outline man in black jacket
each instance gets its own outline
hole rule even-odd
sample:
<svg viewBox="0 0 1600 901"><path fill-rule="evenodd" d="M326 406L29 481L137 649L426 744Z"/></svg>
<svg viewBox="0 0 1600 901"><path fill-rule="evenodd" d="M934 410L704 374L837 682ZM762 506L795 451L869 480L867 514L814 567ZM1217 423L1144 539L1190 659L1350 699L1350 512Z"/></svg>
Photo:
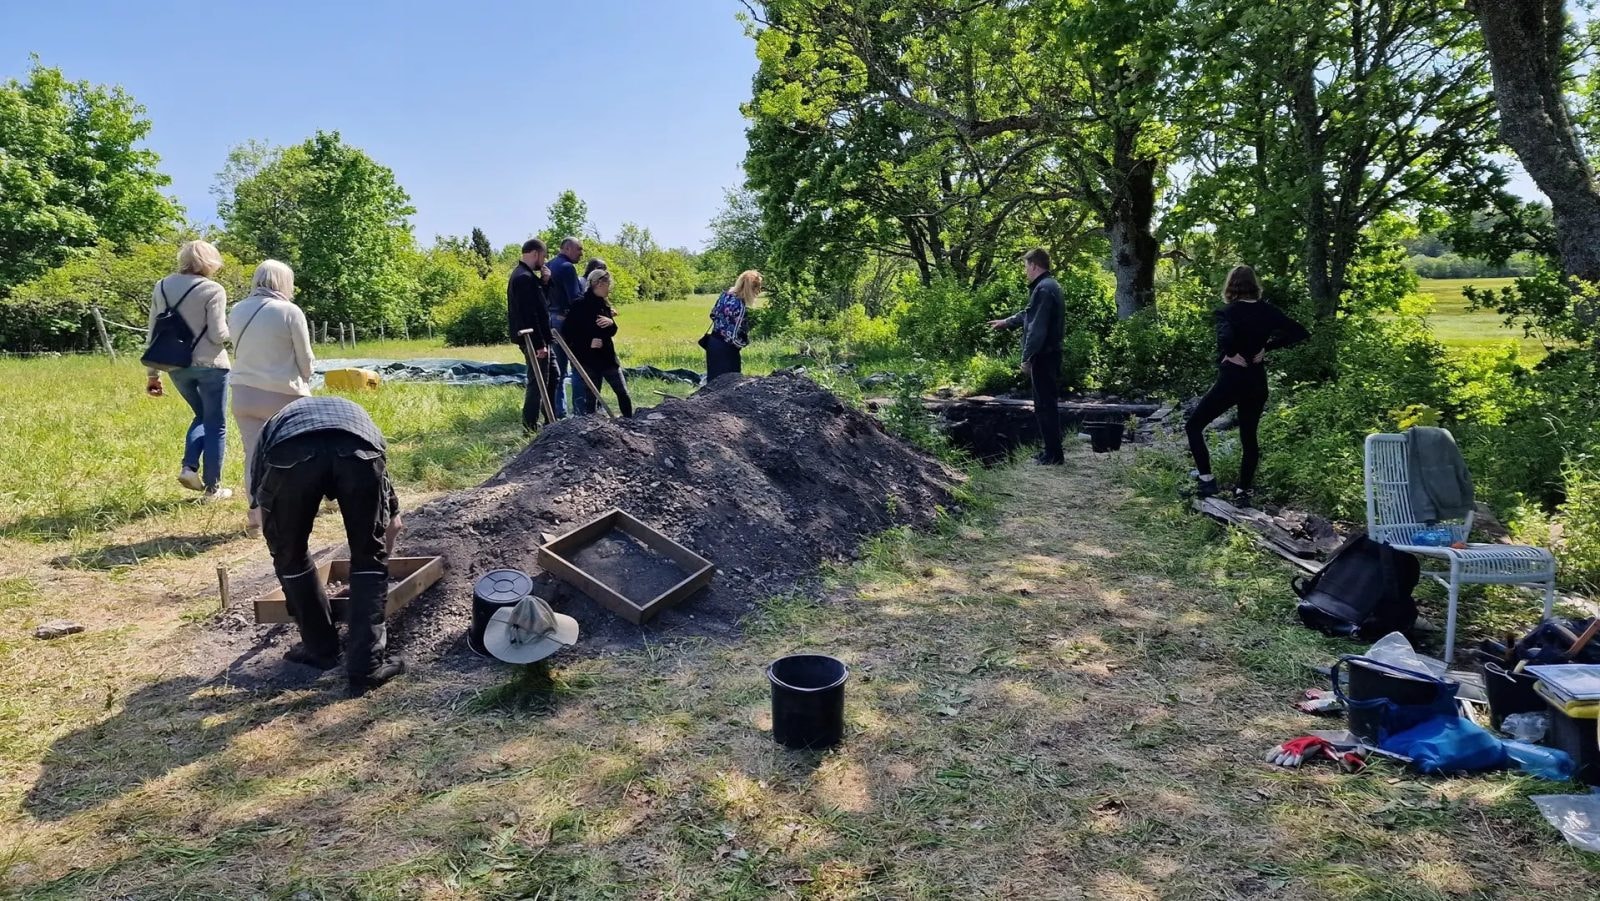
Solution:
<svg viewBox="0 0 1600 901"><path fill-rule="evenodd" d="M990 327L997 330L1022 327L1023 331L1022 372L1031 378L1037 422L1042 435L1043 449L1035 461L1045 465L1063 464L1062 431L1058 406L1065 310L1063 293L1059 284L1050 274L1050 257L1046 250L1037 247L1023 256L1030 292L1029 303L1024 310L1008 318L990 321Z"/></svg>
<svg viewBox="0 0 1600 901"><path fill-rule="evenodd" d="M397 497L386 472L386 440L362 407L338 396L303 397L287 405L264 424L252 463L252 501L262 512L262 529L289 612L298 626L302 642L284 654L287 660L327 671L338 666L341 650L334 614L320 573L310 560L309 539L323 499L338 501L350 553L349 593L346 614L348 627L343 656L352 695L359 695L405 672L405 662L388 654L386 624L390 553L402 524Z"/></svg>
<svg viewBox="0 0 1600 901"><path fill-rule="evenodd" d="M521 258L508 279L507 296L509 336L523 352L528 366L528 374L522 416L524 428L530 432L539 429L541 406L534 366L540 366L550 401L554 406L559 385L558 377L550 357L551 329L546 297L546 288L551 278L551 271L545 264L546 247L540 239L532 238L523 243ZM534 352L530 357L528 350L530 342Z"/></svg>

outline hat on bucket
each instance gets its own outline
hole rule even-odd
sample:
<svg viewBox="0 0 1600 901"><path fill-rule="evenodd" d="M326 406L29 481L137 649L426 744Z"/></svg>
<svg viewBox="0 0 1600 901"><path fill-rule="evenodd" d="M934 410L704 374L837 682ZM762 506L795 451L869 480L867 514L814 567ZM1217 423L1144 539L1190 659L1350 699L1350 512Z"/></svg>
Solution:
<svg viewBox="0 0 1600 901"><path fill-rule="evenodd" d="M513 606L502 608L495 613L486 627L483 643L490 655L506 663L523 664L537 662L577 642L580 628L575 618L555 612L545 600L536 596L527 596Z"/></svg>

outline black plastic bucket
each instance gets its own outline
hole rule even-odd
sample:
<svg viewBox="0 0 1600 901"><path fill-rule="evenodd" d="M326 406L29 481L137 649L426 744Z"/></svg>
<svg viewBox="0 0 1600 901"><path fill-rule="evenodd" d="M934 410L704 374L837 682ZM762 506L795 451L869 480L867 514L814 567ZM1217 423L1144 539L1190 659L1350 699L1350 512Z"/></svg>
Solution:
<svg viewBox="0 0 1600 901"><path fill-rule="evenodd" d="M1363 741L1376 744L1385 713L1384 705L1363 705L1359 703L1386 700L1392 704L1410 708L1421 708L1438 703L1446 684L1425 674L1414 678L1392 669L1381 668L1359 657L1350 657L1343 660L1348 666L1348 685L1344 689L1347 703L1347 721L1350 733Z"/></svg>
<svg viewBox="0 0 1600 901"><path fill-rule="evenodd" d="M1092 450L1097 453L1111 452L1120 449L1124 438L1125 426L1120 422L1108 423L1102 422L1085 424L1084 428L1090 436Z"/></svg>
<svg viewBox="0 0 1600 901"><path fill-rule="evenodd" d="M786 747L799 750L829 748L842 741L844 725L844 687L849 675L847 665L831 656L806 654L783 657L770 664L766 671L771 687L774 740Z"/></svg>
<svg viewBox="0 0 1600 901"><path fill-rule="evenodd" d="M490 657L483 643L485 630L491 618L501 608L514 605L533 592L533 580L529 575L519 570L509 569L492 570L480 577L474 585L472 619L468 637L469 647L480 656Z"/></svg>
<svg viewBox="0 0 1600 901"><path fill-rule="evenodd" d="M1546 707L1544 700L1535 690L1538 680L1533 676L1523 673L1508 672L1498 663L1486 662L1482 668L1492 727L1497 730L1501 729L1503 721L1509 715L1527 712L1543 712Z"/></svg>

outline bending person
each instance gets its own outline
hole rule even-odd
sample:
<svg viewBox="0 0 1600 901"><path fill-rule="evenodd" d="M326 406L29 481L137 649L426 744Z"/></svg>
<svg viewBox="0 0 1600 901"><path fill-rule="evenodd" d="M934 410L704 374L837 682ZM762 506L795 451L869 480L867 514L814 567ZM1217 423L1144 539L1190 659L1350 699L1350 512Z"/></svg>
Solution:
<svg viewBox="0 0 1600 901"><path fill-rule="evenodd" d="M188 489L202 491L205 501L219 501L232 497L232 490L220 486L226 440L227 381L230 363L224 344L229 337L226 315L226 290L212 278L224 265L219 251L210 243L200 240L185 242L178 251L178 272L160 280L153 289L148 327L153 333L158 317L169 309L178 312L194 336L189 365L168 372L173 386L195 414L186 434L184 452L178 482ZM154 398L165 395L157 369L147 368L146 392Z"/></svg>
<svg viewBox="0 0 1600 901"><path fill-rule="evenodd" d="M703 340L707 358L707 382L725 374L742 372L742 349L749 345L748 309L763 290L763 277L759 271L747 270L739 275L734 284L719 297L710 312L711 326Z"/></svg>
<svg viewBox="0 0 1600 901"><path fill-rule="evenodd" d="M386 472L386 445L382 434L362 407L342 397L304 397L288 404L264 425L253 467L254 504L262 510L263 533L289 610L303 641L285 653L285 659L326 671L338 665L341 654L339 637L321 575L309 557L309 537L323 499L338 501L350 552L349 597L346 612L348 627L343 656L351 693L357 696L405 672L405 662L388 655L385 619L389 582L388 559L402 523L397 498Z"/></svg>
<svg viewBox="0 0 1600 901"><path fill-rule="evenodd" d="M1261 300L1260 284L1252 267L1240 265L1231 270L1222 289L1226 305L1214 313L1218 352L1218 378L1185 423L1187 436L1198 474L1197 496L1210 498L1218 493L1204 432L1207 426L1228 409L1237 407L1242 457L1234 501L1237 506L1250 506L1252 488L1260 457L1258 429L1269 394L1265 360L1265 352L1298 344L1310 337L1305 328L1272 305Z"/></svg>
<svg viewBox="0 0 1600 901"><path fill-rule="evenodd" d="M605 268L592 270L587 277L588 286L585 295L571 307L561 332L578 365L598 389L602 383L610 385L616 396L621 416L632 417L633 407L615 348L614 337L618 330L614 310L607 301L612 289L612 276ZM579 413L594 413L598 398L590 398L587 393L579 406Z"/></svg>
<svg viewBox="0 0 1600 901"><path fill-rule="evenodd" d="M253 463L262 428L266 421L291 402L311 395L314 355L307 321L302 309L294 303L294 275L288 264L268 259L257 266L252 281L252 292L234 307L228 319L235 350L234 367L230 376L231 409L244 446L244 485L247 496L251 495ZM252 536L260 533L261 511L252 503L248 516L248 530Z"/></svg>

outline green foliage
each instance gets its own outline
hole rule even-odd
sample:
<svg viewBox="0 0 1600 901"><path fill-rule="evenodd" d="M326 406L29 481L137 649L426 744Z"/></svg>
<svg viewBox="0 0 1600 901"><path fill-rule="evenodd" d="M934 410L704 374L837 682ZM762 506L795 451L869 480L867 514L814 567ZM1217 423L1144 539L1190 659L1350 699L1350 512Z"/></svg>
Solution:
<svg viewBox="0 0 1600 901"><path fill-rule="evenodd" d="M1600 458L1584 457L1569 463L1564 474L1566 499L1560 510L1562 517L1562 540L1555 546L1560 564L1566 571L1566 577L1591 593L1600 592Z"/></svg>
<svg viewBox="0 0 1600 901"><path fill-rule="evenodd" d="M471 230L470 243L471 251L477 259L480 276L486 278L494 265L494 255L486 234L479 228L475 227Z"/></svg>
<svg viewBox="0 0 1600 901"><path fill-rule="evenodd" d="M249 249L254 256L278 258L296 269L297 300L311 318L353 322L368 327L421 321L427 311L419 306L417 282L403 258L413 245L408 218L415 211L391 172L358 149L342 143L338 133L319 132L303 143L278 150L256 142L236 148L218 179L219 213L227 226L230 246Z"/></svg>
<svg viewBox="0 0 1600 901"><path fill-rule="evenodd" d="M1215 377L1215 340L1212 310L1221 304L1214 289L1193 279L1175 283L1159 295L1157 304L1113 325L1100 353L1100 387L1121 394L1163 392L1187 398L1201 391Z"/></svg>
<svg viewBox="0 0 1600 901"><path fill-rule="evenodd" d="M941 279L925 286L913 278L906 278L901 285L894 317L900 339L911 354L932 360L965 359L981 351L997 355L1017 346L1016 333L996 333L987 326L989 321L1011 315L1023 306L1027 291L1016 281L993 281L976 290L952 280Z"/></svg>
<svg viewBox="0 0 1600 901"><path fill-rule="evenodd" d="M427 251L408 254L417 288L416 305L416 321L424 323L437 320L436 312L441 305L458 295L480 288L492 270L484 264L482 258L469 249L459 249L442 242Z"/></svg>
<svg viewBox="0 0 1600 901"><path fill-rule="evenodd" d="M438 310L437 321L442 325L445 342L450 346L465 346L509 343L506 299L505 278L490 277L466 288L449 298Z"/></svg>
<svg viewBox="0 0 1600 901"><path fill-rule="evenodd" d="M1496 291L1468 287L1463 291L1474 309L1492 309L1502 313L1506 326L1520 328L1525 335L1537 336L1549 346L1564 342L1594 343L1600 346L1600 285L1567 278L1553 262L1545 261L1540 263L1530 275Z"/></svg>
<svg viewBox="0 0 1600 901"><path fill-rule="evenodd" d="M130 348L142 345L144 335L115 326L119 324L141 329L146 326L154 283L175 271L179 238L159 242L137 244L121 252L109 244L103 244L40 277L15 287L8 298L0 298L0 347L21 350L58 351L83 350L98 346L89 307L98 305L109 324L108 333L115 343ZM251 270L230 254L224 253L224 267L215 277L233 299L241 298L247 290Z"/></svg>
<svg viewBox="0 0 1600 901"><path fill-rule="evenodd" d="M124 248L154 238L178 219L178 208L160 191L171 179L157 171L158 155L137 147L151 129L143 108L119 87L97 86L84 81L68 82L59 69L45 67L35 59L26 83L12 79L0 85L0 298L18 285L105 243Z"/></svg>
<svg viewBox="0 0 1600 901"><path fill-rule="evenodd" d="M547 210L549 225L540 234L552 255L558 251L560 243L567 237L586 238L595 236L597 231L589 220L589 212L587 204L579 198L575 191L569 189L563 191Z"/></svg>

